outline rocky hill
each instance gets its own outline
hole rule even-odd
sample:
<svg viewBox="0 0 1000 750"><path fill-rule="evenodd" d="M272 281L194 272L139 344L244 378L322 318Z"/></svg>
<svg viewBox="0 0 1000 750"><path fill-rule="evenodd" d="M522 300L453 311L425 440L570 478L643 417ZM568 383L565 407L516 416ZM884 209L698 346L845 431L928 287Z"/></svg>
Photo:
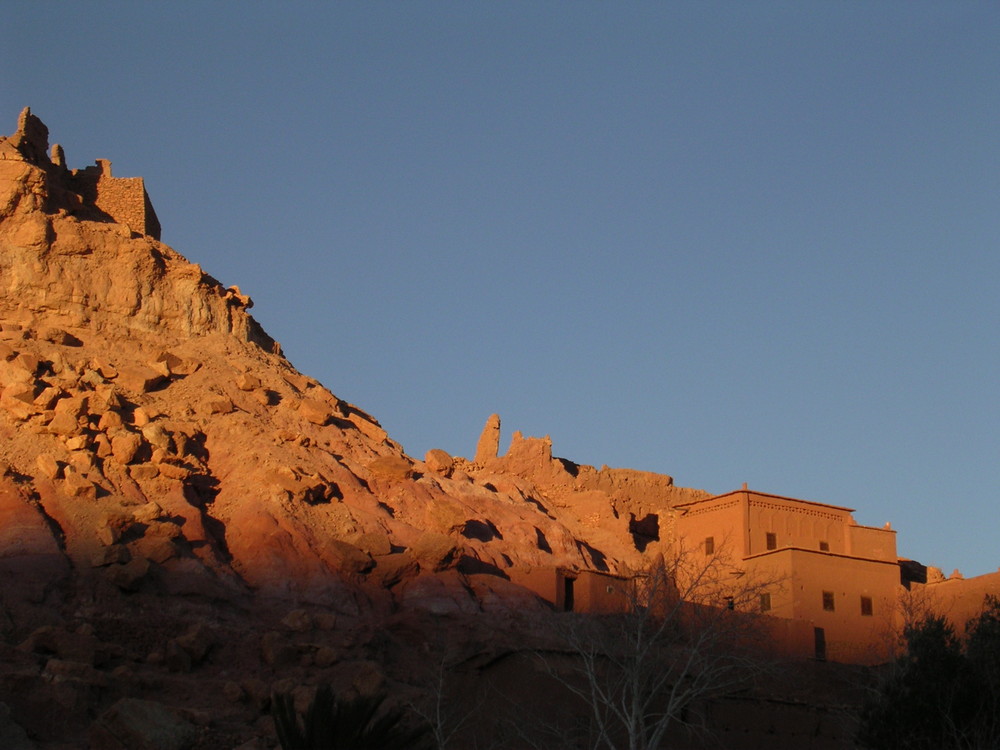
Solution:
<svg viewBox="0 0 1000 750"><path fill-rule="evenodd" d="M423 461L406 455L371 416L295 369L249 313L251 298L222 284L157 239L160 226L140 180L113 178L109 162L72 171L42 122L26 108L13 135L0 139L0 562L5 674L0 693L36 742L81 747L65 735L89 730L96 747L139 746L108 741L106 706L123 693L171 695L168 675L177 675L176 692L214 647L217 661L198 676L225 686L249 727L262 710L259 669L348 663L345 654L366 640L353 631L401 615L546 612L551 606L513 581L516 573L539 568L618 571L639 565L669 540L671 506L705 494L675 487L670 477L645 472L583 466L553 456L550 439L515 436L509 450L499 455L499 417L490 417L471 461L433 449ZM66 722L57 728L43 718L52 702L65 708ZM203 747L222 741L203 726ZM266 642L269 626L287 635Z"/></svg>

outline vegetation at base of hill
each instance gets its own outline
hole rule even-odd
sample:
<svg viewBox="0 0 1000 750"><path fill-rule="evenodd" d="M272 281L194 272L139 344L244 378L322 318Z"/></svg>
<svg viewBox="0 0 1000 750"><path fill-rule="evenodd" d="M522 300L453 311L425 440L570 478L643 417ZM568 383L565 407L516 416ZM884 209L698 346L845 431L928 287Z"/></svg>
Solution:
<svg viewBox="0 0 1000 750"><path fill-rule="evenodd" d="M1000 747L1000 598L988 595L980 614L967 623L965 637L959 638L943 616L926 615L904 629L905 651L891 666L862 710L858 740L861 745L872 750L975 750Z"/></svg>
<svg viewBox="0 0 1000 750"><path fill-rule="evenodd" d="M428 727L424 724L412 725L403 710L385 707L385 694L361 695L351 698L336 697L328 684L320 687L301 720L294 707L294 699L291 693L277 693L272 696L272 714L282 750L397 750L402 747L414 750L429 750L431 739Z"/></svg>
<svg viewBox="0 0 1000 750"><path fill-rule="evenodd" d="M781 583L734 575L731 563L722 556L679 550L619 579L608 579L610 610L599 613L561 612L545 622L551 629L539 634L536 621L526 620L520 625L532 630L543 646L524 645L470 658L471 653L442 641L430 652L442 655L414 685L423 688L405 710L390 707L384 695L347 699L322 686L302 715L297 712L291 692L272 696L272 713L283 750L376 750L392 748L570 750L658 750L679 741L687 747L718 746L710 721L712 701L752 692L761 677L774 671L776 659L764 642L768 633L754 611L761 591Z"/></svg>
<svg viewBox="0 0 1000 750"><path fill-rule="evenodd" d="M569 616L563 635L566 649L558 660L551 654L539 654L550 676L579 700L589 718L580 739L585 747L614 749L655 750L673 741L691 742L700 735L708 742L712 730L704 714L705 702L749 691L775 663L765 643L766 634L755 612L761 593L782 585L778 580L760 580L735 569L724 555L705 555L682 549L657 559L622 582L624 611L610 614Z"/></svg>

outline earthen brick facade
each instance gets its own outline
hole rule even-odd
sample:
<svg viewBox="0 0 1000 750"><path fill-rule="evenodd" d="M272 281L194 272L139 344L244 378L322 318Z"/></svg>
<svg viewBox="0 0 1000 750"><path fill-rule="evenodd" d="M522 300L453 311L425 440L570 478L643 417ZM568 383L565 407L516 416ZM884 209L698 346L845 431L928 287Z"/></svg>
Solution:
<svg viewBox="0 0 1000 750"><path fill-rule="evenodd" d="M848 508L754 492L746 489L679 506L676 527L679 540L693 555L719 555L738 573L767 583L755 607L766 616L798 622L801 627L785 628L790 638L784 645L788 653L854 663L877 663L887 659L901 587L894 530L857 525Z"/></svg>

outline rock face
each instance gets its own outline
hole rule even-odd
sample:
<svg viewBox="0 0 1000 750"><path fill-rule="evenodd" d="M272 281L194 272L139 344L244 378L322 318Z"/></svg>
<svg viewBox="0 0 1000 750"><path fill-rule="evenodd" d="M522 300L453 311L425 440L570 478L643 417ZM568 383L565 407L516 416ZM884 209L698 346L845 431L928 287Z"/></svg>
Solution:
<svg viewBox="0 0 1000 750"><path fill-rule="evenodd" d="M498 457L501 422L499 414L492 414L487 420L478 442L474 459L475 463L483 464Z"/></svg>
<svg viewBox="0 0 1000 750"><path fill-rule="evenodd" d="M148 576L175 586L208 587L217 593L254 590L367 607L365 591L373 579L381 587L380 567L399 569L392 557L417 558L416 570L471 567L496 571L541 565L614 570L638 559L629 519L667 513L673 500L692 498L660 475L583 467L552 457L551 442L516 435L507 456L499 457L500 417L489 417L471 463L434 451L427 464L407 457L370 416L295 370L248 312L249 297L223 286L138 226L152 225L155 215L144 191L120 191L113 211L133 222L126 226L95 202L109 188L90 189L110 177L110 166L102 161L96 177L48 156L47 127L25 109L16 134L0 142L0 423L5 464L0 509L10 521L1 559L44 558L59 569L85 570L133 590ZM379 562L367 554L372 539L386 540Z"/></svg>
<svg viewBox="0 0 1000 750"><path fill-rule="evenodd" d="M236 290L226 288L156 239L159 225L141 187L132 190L110 177L110 165L102 161L91 175L87 170L72 171L48 158L47 128L26 109L21 115L18 132L0 143L0 210L3 250L0 258L6 322L30 328L42 321L59 328L85 330L111 341L136 333L165 333L182 338L220 333L273 350L276 345L245 312L248 300ZM130 218L135 227L117 221L110 211ZM134 229L140 225L147 233Z"/></svg>
<svg viewBox="0 0 1000 750"><path fill-rule="evenodd" d="M498 456L500 417L490 416L472 462L433 450L423 462L407 456L371 416L294 369L248 311L253 302L236 287L227 288L158 240L160 226L141 182L112 177L109 163L71 171L60 148L49 149L46 126L26 108L12 137L0 138L0 573L0 634L17 644L41 626L60 628L65 637L105 638L82 657L33 642L25 648L38 659L0 653L8 678L0 683L0 697L37 737L59 732L40 713L57 688L72 717L61 731L86 733L73 722L109 710L118 694L98 666L114 663L124 684L146 670L200 670L206 653L193 655L162 629L175 620L191 627L191 609L212 604L198 615L239 643L250 620L227 620L222 611L254 611L256 629L271 610L318 604L333 618L384 617L419 609L441 614L545 608L544 602L508 580L514 570L540 567L615 571L637 564L669 539L671 505L704 496L652 473L581 466L552 456L551 440L516 435L506 456ZM325 642L271 643L263 669L344 655L333 634ZM267 689L246 680L222 688L255 718ZM105 736L138 706L157 719L147 705L125 703L103 716L94 736ZM57 681L42 676L40 664L57 659L75 664ZM38 700L17 686L47 684Z"/></svg>

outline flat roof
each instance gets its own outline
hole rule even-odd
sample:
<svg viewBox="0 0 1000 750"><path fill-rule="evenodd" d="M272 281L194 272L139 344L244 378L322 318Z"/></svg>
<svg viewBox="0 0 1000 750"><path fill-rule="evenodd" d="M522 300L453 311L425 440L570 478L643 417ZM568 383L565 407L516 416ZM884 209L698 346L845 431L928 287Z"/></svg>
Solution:
<svg viewBox="0 0 1000 750"><path fill-rule="evenodd" d="M761 492L749 489L739 489L700 500L677 504L672 507L679 508L688 507L721 499L733 495L742 494L753 495L796 503L804 504L853 513L855 509L851 508L824 503Z"/></svg>

